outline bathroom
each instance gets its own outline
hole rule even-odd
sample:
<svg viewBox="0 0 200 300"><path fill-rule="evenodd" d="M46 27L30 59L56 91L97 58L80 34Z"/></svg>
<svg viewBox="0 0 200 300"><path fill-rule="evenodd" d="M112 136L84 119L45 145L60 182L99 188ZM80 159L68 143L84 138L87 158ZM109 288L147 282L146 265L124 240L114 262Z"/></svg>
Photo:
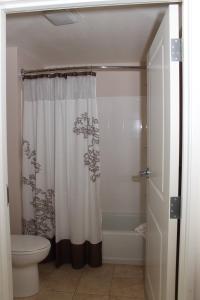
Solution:
<svg viewBox="0 0 200 300"><path fill-rule="evenodd" d="M92 84L90 98L95 98L95 106L89 103L89 112L93 111L95 118L99 120L98 135L100 142L94 151L100 151L100 171L95 178L95 191L91 188L94 197L99 205L95 212L100 225L102 220L102 230L97 228L97 232L102 238L102 256L94 267L88 267L88 260L84 258L77 264L67 257L62 258L62 247L58 249L55 234L45 235L45 232L38 234L51 240L51 249L46 262L39 264L40 292L32 294L16 292L15 296L19 299L98 299L144 299L145 232L146 214L146 189L147 179L138 175L147 168L147 82L146 57L150 46L167 10L167 5L75 9L68 14L74 24L56 25L49 21L47 12L39 12L8 15L7 20L7 121L8 143L8 176L11 235L37 234L24 223L30 210L26 206L27 199L24 195L28 194L23 178L30 167L25 160L36 149L30 149L26 143L27 139L35 139L33 127L37 130L36 140L37 151L42 147L41 160L36 159L36 163L45 164L45 173L42 178L45 184L52 180L59 188L55 191L61 190L65 184L58 171L62 169L68 180L74 176L72 168L63 168L61 163L68 165L74 159L78 173L86 170L79 170L76 157L64 158L62 147L58 149L60 159L56 160L59 164L52 176L52 157L58 155L51 151L57 145L62 145L62 126L61 117L63 110L51 110L49 106L34 107L29 107L31 97L38 97L33 87L40 89L44 80L55 80L55 84L61 84L56 81L64 78L51 74L69 73L64 80L81 80L76 84L81 84L82 75L88 77L88 84ZM68 213L67 208L59 207L55 212L57 221L62 236L62 225L59 221L65 222L64 215ZM76 130L74 121L82 114L72 116L72 130ZM40 145L46 132L48 136L46 145ZM73 223L75 227L79 216L75 212ZM79 141L83 132L77 126ZM69 113L77 113L75 107ZM48 120L53 120L57 124L51 124ZM72 81L70 88L77 85ZM35 73L27 70L40 70ZM48 117L53 111L55 115ZM34 215L34 210L29 213ZM80 76L81 71L85 73ZM54 120L56 114L58 119Z"/></svg>

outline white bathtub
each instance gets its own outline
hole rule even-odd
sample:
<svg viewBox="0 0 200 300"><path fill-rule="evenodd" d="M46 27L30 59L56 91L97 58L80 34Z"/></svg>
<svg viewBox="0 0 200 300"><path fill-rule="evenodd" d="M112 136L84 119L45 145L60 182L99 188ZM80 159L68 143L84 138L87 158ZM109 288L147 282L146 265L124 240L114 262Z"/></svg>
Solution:
<svg viewBox="0 0 200 300"><path fill-rule="evenodd" d="M136 227L144 222L144 216L136 214L123 214L103 213L103 225L102 223L103 231L103 262L124 264L144 265L144 244L145 242L143 237L133 231Z"/></svg>

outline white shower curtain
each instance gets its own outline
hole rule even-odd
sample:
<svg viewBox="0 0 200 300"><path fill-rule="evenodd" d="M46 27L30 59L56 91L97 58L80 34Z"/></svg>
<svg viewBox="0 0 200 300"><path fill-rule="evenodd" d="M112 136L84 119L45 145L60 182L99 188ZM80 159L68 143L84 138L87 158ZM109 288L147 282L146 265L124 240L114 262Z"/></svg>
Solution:
<svg viewBox="0 0 200 300"><path fill-rule="evenodd" d="M24 233L44 236L50 239L55 238L56 248L56 257L57 265L70 261L76 269L87 263L96 266L101 265L101 216L99 198L100 156L99 147L99 129L96 96L96 80L95 73L73 73L71 74L62 74L35 76L25 76L24 81L23 143L23 169L22 173L23 189L23 219Z"/></svg>

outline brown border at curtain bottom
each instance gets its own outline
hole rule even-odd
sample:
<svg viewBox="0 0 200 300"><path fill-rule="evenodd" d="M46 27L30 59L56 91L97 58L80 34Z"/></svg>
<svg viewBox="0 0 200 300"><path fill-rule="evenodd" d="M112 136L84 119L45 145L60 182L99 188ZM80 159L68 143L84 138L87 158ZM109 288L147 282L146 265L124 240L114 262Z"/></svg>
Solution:
<svg viewBox="0 0 200 300"><path fill-rule="evenodd" d="M78 269L82 268L83 267L87 264L91 266L92 267L98 267L102 265L102 242L100 242L96 244L91 244L91 243L87 241L80 245L76 245L71 243L71 241L66 239L67 240L61 240L60 242L56 243L56 266L58 267L63 264L66 263L71 263L73 268Z"/></svg>

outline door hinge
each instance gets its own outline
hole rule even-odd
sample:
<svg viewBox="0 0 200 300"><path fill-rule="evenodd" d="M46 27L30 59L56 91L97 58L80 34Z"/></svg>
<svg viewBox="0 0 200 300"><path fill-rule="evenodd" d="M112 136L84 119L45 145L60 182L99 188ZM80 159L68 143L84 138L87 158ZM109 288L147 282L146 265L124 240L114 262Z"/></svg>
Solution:
<svg viewBox="0 0 200 300"><path fill-rule="evenodd" d="M182 40L180 39L171 39L171 61L177 62L181 62L182 60Z"/></svg>
<svg viewBox="0 0 200 300"><path fill-rule="evenodd" d="M181 201L181 197L179 196L175 197L171 197L170 200L170 218L173 219L180 219L180 213Z"/></svg>

